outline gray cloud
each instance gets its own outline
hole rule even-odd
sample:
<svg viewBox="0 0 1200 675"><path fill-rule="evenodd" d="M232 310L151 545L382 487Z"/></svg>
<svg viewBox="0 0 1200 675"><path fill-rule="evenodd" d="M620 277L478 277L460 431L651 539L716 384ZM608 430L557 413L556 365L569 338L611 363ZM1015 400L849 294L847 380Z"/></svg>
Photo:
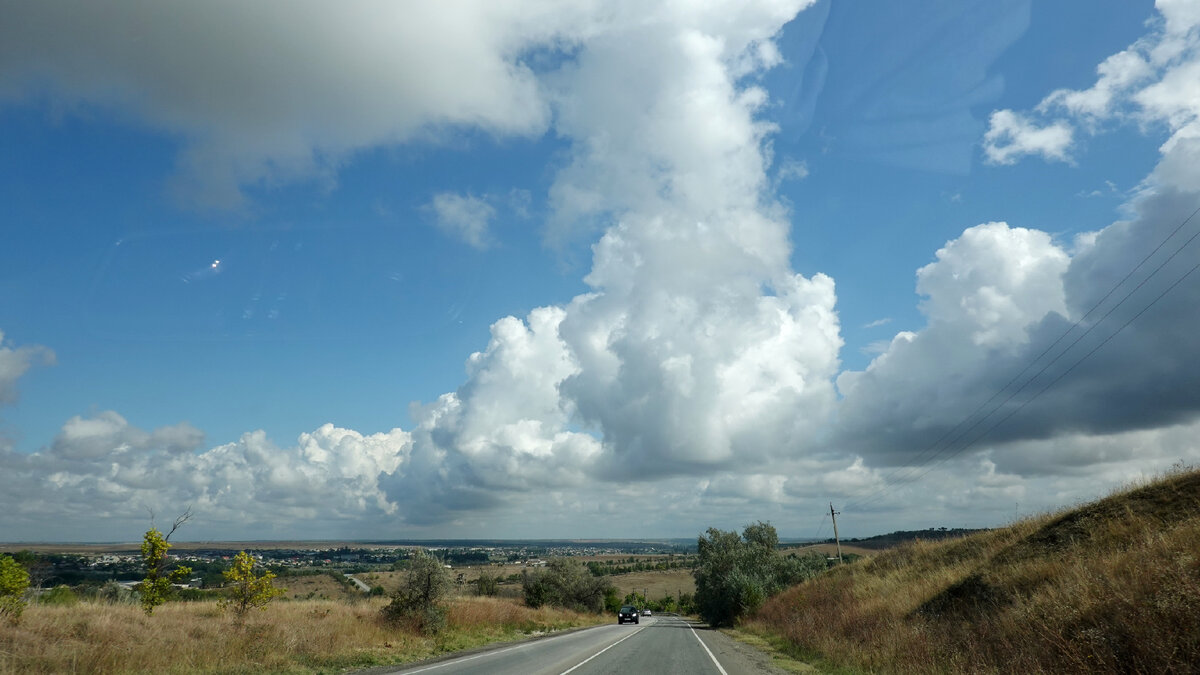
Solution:
<svg viewBox="0 0 1200 675"><path fill-rule="evenodd" d="M1200 367L1193 355L1200 291L1195 270L1197 222L1190 218L1200 204L1200 177L1195 168L1200 152L1200 88L1179 85L1200 65L1200 37L1193 28L1199 18L1165 2L1162 21L1132 47L1101 64L1096 85L1089 90L1054 92L1038 108L1044 116L1062 110L1077 117L1054 124L1079 122L1094 133L1100 130L1095 121L1114 117L1164 125L1170 133L1157 166L1126 206L1131 217L1079 238L1069 249L1038 232L994 224L969 229L939 252L938 261L919 271L918 284L929 325L915 333L903 333L863 372L843 372L837 383L846 398L839 410L839 440L880 465L902 465L966 450L994 452L995 463L1029 475L1063 470L1101 471L1131 459L1110 440L1142 432L1167 438L1200 419ZM1149 466L1160 465L1167 458L1147 449L1142 437L1136 454ZM1004 236L985 248L973 245L987 229ZM1181 458L1195 458L1197 445L1173 443Z"/></svg>
<svg viewBox="0 0 1200 675"><path fill-rule="evenodd" d="M360 149L421 138L434 140L445 127L468 126L503 135L541 134L546 128L550 113L534 73L519 58L524 51L540 45L552 46L562 32L577 30L588 12L587 6L557 8L554 3L526 5L489 1L402 5L373 1L342 3L268 1L147 4L131 0L98 4L68 0L33 3L5 2L0 30L0 101L47 95L65 110L94 107L117 110L183 141L176 187L191 200L220 208L240 204L244 186L314 179L333 182L339 164Z"/></svg>

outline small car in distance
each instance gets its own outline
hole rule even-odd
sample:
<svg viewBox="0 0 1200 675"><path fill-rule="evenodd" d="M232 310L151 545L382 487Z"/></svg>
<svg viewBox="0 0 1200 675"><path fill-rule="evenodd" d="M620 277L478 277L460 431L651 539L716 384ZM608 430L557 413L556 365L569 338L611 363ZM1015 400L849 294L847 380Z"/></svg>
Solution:
<svg viewBox="0 0 1200 675"><path fill-rule="evenodd" d="M630 605L626 605L621 607L618 613L618 623L622 624L628 621L635 624L639 623L639 613L637 608Z"/></svg>
<svg viewBox="0 0 1200 675"><path fill-rule="evenodd" d="M646 609L642 610L642 616L648 616L646 617L652 616L652 613L650 609Z"/></svg>

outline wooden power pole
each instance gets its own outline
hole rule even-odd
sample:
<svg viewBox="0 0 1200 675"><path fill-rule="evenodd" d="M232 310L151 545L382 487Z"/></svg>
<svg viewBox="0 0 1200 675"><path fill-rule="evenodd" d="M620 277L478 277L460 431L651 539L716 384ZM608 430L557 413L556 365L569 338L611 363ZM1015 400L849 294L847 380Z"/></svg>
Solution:
<svg viewBox="0 0 1200 675"><path fill-rule="evenodd" d="M837 547L837 552L839 563L840 564L844 563L840 543L840 538L838 534L836 519L837 512L835 512L832 503L830 503L830 508L831 516L835 538L835 542Z"/></svg>

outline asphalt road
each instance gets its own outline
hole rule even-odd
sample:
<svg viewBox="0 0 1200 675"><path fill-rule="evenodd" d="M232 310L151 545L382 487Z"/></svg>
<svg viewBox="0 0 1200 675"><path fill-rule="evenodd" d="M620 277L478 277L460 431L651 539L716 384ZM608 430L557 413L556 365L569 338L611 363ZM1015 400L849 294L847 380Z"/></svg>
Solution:
<svg viewBox="0 0 1200 675"><path fill-rule="evenodd" d="M673 616L642 617L640 624L610 625L517 644L446 660L387 671L394 674L465 675L595 675L617 673L699 675L740 675L781 672L768 666L768 658L718 632Z"/></svg>

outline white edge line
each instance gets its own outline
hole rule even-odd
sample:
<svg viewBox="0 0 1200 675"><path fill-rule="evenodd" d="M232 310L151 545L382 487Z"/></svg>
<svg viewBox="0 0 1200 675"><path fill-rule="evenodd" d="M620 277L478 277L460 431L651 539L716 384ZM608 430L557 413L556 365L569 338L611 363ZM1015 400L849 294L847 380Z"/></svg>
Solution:
<svg viewBox="0 0 1200 675"><path fill-rule="evenodd" d="M615 646L627 639L635 635L645 628L644 627L632 632L601 650L567 670L562 672L560 675L566 675L570 673Z"/></svg>
<svg viewBox="0 0 1200 675"><path fill-rule="evenodd" d="M448 660L444 662L425 667L415 670L399 670L394 672L403 675L413 675L424 672L477 659L487 656L495 655L522 648L533 643L531 642L502 649L488 651L471 656Z"/></svg>
<svg viewBox="0 0 1200 675"><path fill-rule="evenodd" d="M721 674L722 675L728 675L728 674L711 651L698 635L689 622L688 624L689 628L706 652Z"/></svg>

